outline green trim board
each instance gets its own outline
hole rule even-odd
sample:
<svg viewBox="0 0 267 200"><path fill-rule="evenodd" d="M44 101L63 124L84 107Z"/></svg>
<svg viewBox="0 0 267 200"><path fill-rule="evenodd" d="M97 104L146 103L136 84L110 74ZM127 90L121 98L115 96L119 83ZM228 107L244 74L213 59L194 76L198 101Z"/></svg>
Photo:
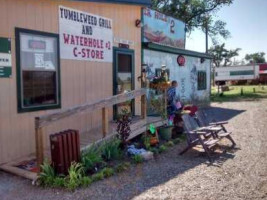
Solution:
<svg viewBox="0 0 267 200"><path fill-rule="evenodd" d="M10 38L6 38L0 37L0 78L10 78L12 74L12 66L11 49L11 40Z"/></svg>
<svg viewBox="0 0 267 200"><path fill-rule="evenodd" d="M61 92L60 65L60 50L59 39L59 35L54 33L43 32L34 30L27 29L15 27L15 32L16 52L16 62L17 82L17 105L18 113L30 112L44 110L61 108ZM57 104L49 104L40 106L24 107L23 108L22 101L22 87L21 80L22 82L21 75L21 67L20 60L21 62L20 47L20 33L25 33L51 37L56 38L57 56L57 85L57 96L58 100Z"/></svg>
<svg viewBox="0 0 267 200"><path fill-rule="evenodd" d="M12 68L10 67L0 67L0 78L7 78L11 77L12 73Z"/></svg>
<svg viewBox="0 0 267 200"><path fill-rule="evenodd" d="M11 40L10 38L6 38L0 37L0 53L11 53Z"/></svg>
<svg viewBox="0 0 267 200"><path fill-rule="evenodd" d="M235 76L250 75L254 75L254 71L252 70L245 70L241 71L230 71L230 76Z"/></svg>
<svg viewBox="0 0 267 200"><path fill-rule="evenodd" d="M208 54L197 52L183 49L173 48L175 47L166 46L155 43L143 43L142 46L144 49L148 49L158 51L169 53L176 54L180 54L182 55L196 57L201 58L212 59L212 56Z"/></svg>

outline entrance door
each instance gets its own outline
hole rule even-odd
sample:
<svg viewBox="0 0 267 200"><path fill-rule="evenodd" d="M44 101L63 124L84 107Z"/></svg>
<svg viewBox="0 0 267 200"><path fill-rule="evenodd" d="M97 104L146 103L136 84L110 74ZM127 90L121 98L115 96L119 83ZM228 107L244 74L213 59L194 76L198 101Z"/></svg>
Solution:
<svg viewBox="0 0 267 200"><path fill-rule="evenodd" d="M117 48L114 47L114 62L113 91L114 95L130 92L132 90L134 90L134 51L132 50L127 49ZM114 117L118 114L122 113L123 110L127 109L133 116L134 114L134 100L128 102L124 102L115 106L114 107Z"/></svg>

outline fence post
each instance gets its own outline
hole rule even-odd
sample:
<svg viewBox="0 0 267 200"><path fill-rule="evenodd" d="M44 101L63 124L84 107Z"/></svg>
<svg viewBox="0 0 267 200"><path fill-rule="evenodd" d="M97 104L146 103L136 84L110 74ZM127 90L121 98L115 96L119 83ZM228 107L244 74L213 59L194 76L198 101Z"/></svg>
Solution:
<svg viewBox="0 0 267 200"><path fill-rule="evenodd" d="M43 163L44 159L44 155L43 142L43 128L41 127L39 127L39 117L36 117L35 120L35 132L36 148L36 153L37 169L39 174L40 170L40 167Z"/></svg>
<svg viewBox="0 0 267 200"><path fill-rule="evenodd" d="M146 94L145 94L141 96L141 117L144 119L146 119L147 115L147 107Z"/></svg>
<svg viewBox="0 0 267 200"><path fill-rule="evenodd" d="M103 138L106 137L106 136L108 132L109 128L108 125L109 127L108 112L108 108L104 107L103 109L102 107L102 130Z"/></svg>

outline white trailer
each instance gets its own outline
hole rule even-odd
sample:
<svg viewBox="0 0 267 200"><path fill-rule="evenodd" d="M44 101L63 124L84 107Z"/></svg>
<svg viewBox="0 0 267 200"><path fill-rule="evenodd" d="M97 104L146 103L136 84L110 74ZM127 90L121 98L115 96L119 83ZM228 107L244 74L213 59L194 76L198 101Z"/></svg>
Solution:
<svg viewBox="0 0 267 200"><path fill-rule="evenodd" d="M215 70L215 81L228 81L247 80L253 80L259 78L259 65L251 65L249 66L240 66L220 67L216 67Z"/></svg>

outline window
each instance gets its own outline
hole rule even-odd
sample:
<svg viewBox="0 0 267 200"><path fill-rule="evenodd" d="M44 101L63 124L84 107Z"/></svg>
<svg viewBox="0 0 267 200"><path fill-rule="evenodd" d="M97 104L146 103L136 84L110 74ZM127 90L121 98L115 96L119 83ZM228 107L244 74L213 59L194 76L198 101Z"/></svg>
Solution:
<svg viewBox="0 0 267 200"><path fill-rule="evenodd" d="M59 39L57 34L47 33L42 32L16 28L16 43L17 65L17 78L18 100L18 111L23 112L40 110L49 109L60 108L60 83L59 79L60 75L59 48Z"/></svg>
<svg viewBox="0 0 267 200"><path fill-rule="evenodd" d="M204 71L198 71L198 90L205 90L207 89L207 85L206 72Z"/></svg>
<svg viewBox="0 0 267 200"><path fill-rule="evenodd" d="M156 77L160 77L162 72L162 69L161 68L157 68L156 67L155 72ZM170 69L166 69L166 72L168 77L167 78L169 82L170 79Z"/></svg>

